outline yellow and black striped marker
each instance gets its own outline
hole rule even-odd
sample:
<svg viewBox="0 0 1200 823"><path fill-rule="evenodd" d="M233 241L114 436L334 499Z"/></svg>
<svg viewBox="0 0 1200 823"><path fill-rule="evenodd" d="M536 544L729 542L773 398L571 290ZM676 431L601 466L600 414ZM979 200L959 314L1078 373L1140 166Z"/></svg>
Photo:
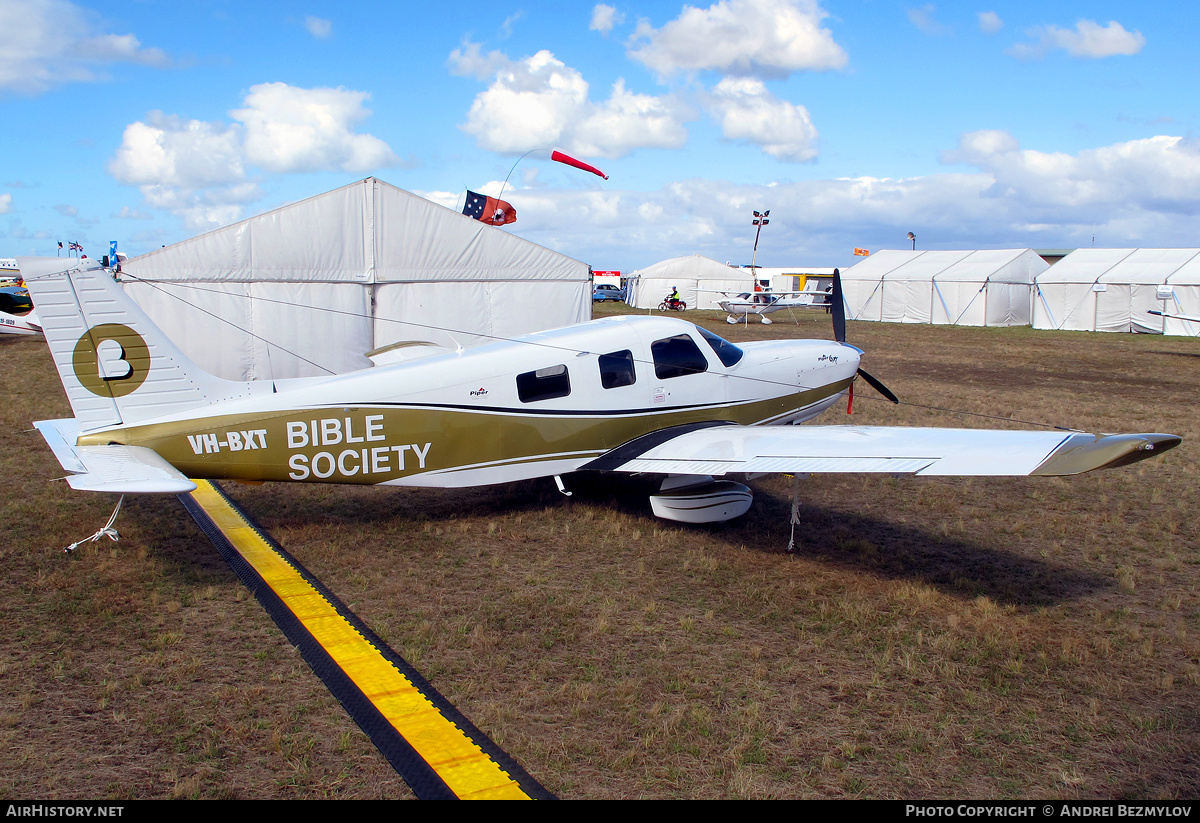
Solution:
<svg viewBox="0 0 1200 823"><path fill-rule="evenodd" d="M211 481L199 480L197 490L179 498L240 579L253 593L313 669L420 799L554 799L549 793L368 628L301 565L237 508L220 487Z"/></svg>

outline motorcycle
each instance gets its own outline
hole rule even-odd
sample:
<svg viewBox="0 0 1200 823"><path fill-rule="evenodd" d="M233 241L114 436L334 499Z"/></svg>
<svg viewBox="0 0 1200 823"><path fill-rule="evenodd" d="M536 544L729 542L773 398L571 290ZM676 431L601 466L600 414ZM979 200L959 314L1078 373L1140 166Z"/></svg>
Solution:
<svg viewBox="0 0 1200 823"><path fill-rule="evenodd" d="M674 298L669 295L659 304L659 310L664 312L669 310L674 311L681 311L686 310L687 307L684 301Z"/></svg>

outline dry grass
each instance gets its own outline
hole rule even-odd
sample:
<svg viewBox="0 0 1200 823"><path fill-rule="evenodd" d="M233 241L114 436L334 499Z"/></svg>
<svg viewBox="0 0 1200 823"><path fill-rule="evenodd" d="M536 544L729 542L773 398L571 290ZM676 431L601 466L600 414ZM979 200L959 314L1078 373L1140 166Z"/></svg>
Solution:
<svg viewBox="0 0 1200 823"><path fill-rule="evenodd" d="M1158 461L1076 479L936 479L816 475L802 483L801 553L787 557L790 480L763 479L749 517L712 528L685 527L651 518L643 485L588 478L568 500L549 481L462 491L371 489L292 485L232 486L231 493L330 588L551 790L564 797L1195 797L1200 789L1200 569L1195 448L1200 340L1141 336L960 329L851 323L850 340L869 352L864 365L909 401L1089 429L1169 431L1191 439ZM62 473L28 421L69 414L42 340L0 337L7 367L1 466L10 481L0 559L5 631L0 636L0 797L398 797L409 793L228 571L173 498L131 498L118 523L123 537L64 556L60 547L99 528L114 501L45 481ZM856 401L856 423L1002 425L873 401L864 386ZM828 335L825 315L807 314L795 325L732 327L699 313L706 324L733 339Z"/></svg>

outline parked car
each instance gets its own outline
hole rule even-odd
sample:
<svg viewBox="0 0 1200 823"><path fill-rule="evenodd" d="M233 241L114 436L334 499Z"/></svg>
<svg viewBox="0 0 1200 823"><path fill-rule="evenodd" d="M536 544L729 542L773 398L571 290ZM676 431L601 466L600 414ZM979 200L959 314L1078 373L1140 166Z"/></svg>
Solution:
<svg viewBox="0 0 1200 823"><path fill-rule="evenodd" d="M626 296L626 290L611 284L600 284L595 286L593 293L593 301L602 302L606 300L619 301L624 301Z"/></svg>

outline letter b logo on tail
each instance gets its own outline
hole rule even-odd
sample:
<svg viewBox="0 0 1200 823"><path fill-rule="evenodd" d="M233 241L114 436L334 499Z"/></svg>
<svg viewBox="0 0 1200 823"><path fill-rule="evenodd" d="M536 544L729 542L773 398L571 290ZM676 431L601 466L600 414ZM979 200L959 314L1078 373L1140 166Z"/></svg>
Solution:
<svg viewBox="0 0 1200 823"><path fill-rule="evenodd" d="M150 369L150 355L144 339L134 330L124 324L102 324L91 329L80 337L73 351L72 364L74 375L87 390L99 396L123 397L136 391L145 381Z"/></svg>

